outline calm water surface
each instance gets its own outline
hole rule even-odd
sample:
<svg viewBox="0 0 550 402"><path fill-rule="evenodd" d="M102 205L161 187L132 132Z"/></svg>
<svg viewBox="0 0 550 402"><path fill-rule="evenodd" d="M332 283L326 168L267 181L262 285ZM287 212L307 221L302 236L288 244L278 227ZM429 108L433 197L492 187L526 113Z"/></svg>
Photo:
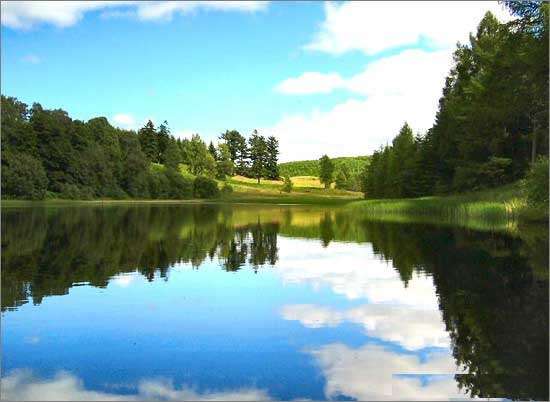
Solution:
<svg viewBox="0 0 550 402"><path fill-rule="evenodd" d="M481 397L548 399L548 236L545 228L522 228L512 233L477 232L456 228L369 222L350 216L342 209L296 206L138 205L131 206L6 208L2 209L2 399L253 399L360 399L437 399Z"/></svg>

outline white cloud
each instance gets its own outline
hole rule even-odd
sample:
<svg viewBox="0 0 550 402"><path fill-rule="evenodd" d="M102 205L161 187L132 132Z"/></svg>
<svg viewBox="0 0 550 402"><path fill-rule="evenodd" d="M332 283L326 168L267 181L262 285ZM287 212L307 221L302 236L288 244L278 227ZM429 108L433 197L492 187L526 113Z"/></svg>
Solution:
<svg viewBox="0 0 550 402"><path fill-rule="evenodd" d="M284 307L281 312L283 317L288 320L298 320L305 326L311 328L318 328L328 326L336 326L346 321L362 325L369 336L375 337L383 340L397 343L407 349L416 350L428 347L449 347L450 340L438 309L428 310L411 308L406 306L367 304L343 311L338 311L315 305L289 305Z"/></svg>
<svg viewBox="0 0 550 402"><path fill-rule="evenodd" d="M466 41L469 33L473 31L486 11L491 10L502 20L510 19L509 13L497 2L348 2L325 4L325 19L313 41L305 47L309 49L336 55L355 50L367 54L373 54L392 48L416 44L420 37L425 37L438 47L438 51L406 50L396 55L379 59L367 64L363 72L351 77L343 77L336 73L324 74L312 71L284 80L275 87L276 91L286 94L325 94L339 88L360 96L338 104L326 111L315 110L305 113L284 115L273 127L264 128L267 132L280 138L282 161L317 158L326 153L332 156L362 155L369 154L392 140L405 120L417 131L423 132L432 126L445 78L452 65L452 52L457 41Z"/></svg>
<svg viewBox="0 0 550 402"><path fill-rule="evenodd" d="M407 399L426 400L467 399L466 395L459 390L452 375L460 372L456 366L452 357L447 351L435 352L428 355L425 360L421 360L419 356L399 353L376 345L368 345L355 349L342 344L330 344L311 351L321 368L326 379L325 396L330 399L343 395L361 400L403 400ZM430 380L427 384L422 384L420 376L404 377L398 374L408 374L427 375Z"/></svg>
<svg viewBox="0 0 550 402"><path fill-rule="evenodd" d="M359 244L332 242L326 248L318 247L313 248L303 244L307 242L321 242L317 240L302 240L279 237L279 262L276 274L280 276L284 283L300 284L308 283L316 289L326 285L335 293L343 296L350 300L366 300L373 303L408 306L420 309L435 310L439 307L432 278L414 272L406 288L401 280L397 271L392 267L390 262L381 261L374 253L371 244Z"/></svg>
<svg viewBox="0 0 550 402"><path fill-rule="evenodd" d="M119 113L121 114L117 114L112 117L112 122L117 126L121 128L130 130L132 129L136 129L137 127L137 123L135 118L133 115L129 114Z"/></svg>
<svg viewBox="0 0 550 402"><path fill-rule="evenodd" d="M40 57L36 55L32 54L25 55L22 59L24 62L32 64L38 64L42 61Z"/></svg>
<svg viewBox="0 0 550 402"><path fill-rule="evenodd" d="M112 17L132 15L141 20L170 20L175 13L186 14L199 10L253 12L263 9L267 6L267 2L253 1L237 1L233 2L213 1L191 1L187 2L169 1L161 1L157 2L151 1L138 2L134 1L74 1L70 2L60 1L5 1L1 3L2 25L17 29L29 29L38 24L50 24L61 28L71 26L75 24L82 19L85 13L96 10L112 9L103 13L104 16Z"/></svg>
<svg viewBox="0 0 550 402"><path fill-rule="evenodd" d="M1 3L1 24L16 29L28 29L37 24L46 23L61 27L66 27L71 26L78 22L86 12L120 5L120 2L97 1L98 2L76 1L72 2L58 1L5 1Z"/></svg>
<svg viewBox="0 0 550 402"><path fill-rule="evenodd" d="M491 11L501 19L509 19L510 15L503 6L495 1L489 2L432 2L428 1L414 2L405 1L399 2L388 2L371 1L365 2L325 3L325 19L312 42L306 45L307 49L325 52L332 54L340 54L350 51L356 50L371 54L399 46L415 44L422 35L439 47L452 47L458 41L467 41L469 32L474 30L486 11Z"/></svg>
<svg viewBox="0 0 550 402"><path fill-rule="evenodd" d="M207 400L213 401L234 400L243 401L270 400L269 396L265 391L252 388L246 388L229 391L214 391L199 393L188 387L176 388L170 381L160 380L143 380L137 386L137 393L128 395L110 393L86 390L82 381L77 377L66 372L61 372L51 379L36 379L29 370L17 370L1 379L2 400L23 400L46 401L53 400L84 401L167 400L194 400L198 401Z"/></svg>
<svg viewBox="0 0 550 402"><path fill-rule="evenodd" d="M136 280L137 276L136 274L120 274L112 279L111 282L116 285L120 287L126 288L127 287L133 282Z"/></svg>
<svg viewBox="0 0 550 402"><path fill-rule="evenodd" d="M414 272L406 287L391 262L384 261L374 254L371 244L360 244L332 242L325 248L313 248L303 244L307 242L319 242L315 240L302 240L279 237L279 260L277 274L281 276L283 283L300 284L309 284L315 289L327 287L336 294L344 296L347 300L366 300L366 304L338 310L328 307L308 304L286 305L281 310L282 317L288 320L299 320L305 327L316 328L339 325L345 321L361 325L369 336L396 343L409 350L415 350L427 347L436 347L449 348L450 340L440 313L438 300L432 278L428 276Z"/></svg>
<svg viewBox="0 0 550 402"><path fill-rule="evenodd" d="M175 13L187 14L200 9L208 10L229 11L254 12L263 9L267 6L267 2L253 1L165 1L163 2L145 2L142 4L138 4L137 11L138 18L145 20L150 20L171 19Z"/></svg>
<svg viewBox="0 0 550 402"><path fill-rule="evenodd" d="M315 72L307 72L296 78L290 78L280 83L276 88L277 92L288 94L302 94L329 93L336 89L344 86L345 82L337 73L324 74Z"/></svg>
<svg viewBox="0 0 550 402"><path fill-rule="evenodd" d="M364 71L347 79L331 77L332 89L341 88L360 95L360 99L352 99L336 105L331 109L323 112L315 110L308 114L298 114L285 116L274 126L263 130L280 138L282 161L316 158L326 153L332 156L362 155L371 153L382 145L391 141L406 120L417 131L425 131L432 125L445 77L452 65L452 56L450 51L427 52L419 50L408 50L394 56L381 59L368 64ZM283 81L285 93L304 93L303 89L307 87L308 93L319 92L326 92L327 85L319 85L316 90L311 83L315 81L301 77ZM322 77L318 75L316 81L323 82Z"/></svg>

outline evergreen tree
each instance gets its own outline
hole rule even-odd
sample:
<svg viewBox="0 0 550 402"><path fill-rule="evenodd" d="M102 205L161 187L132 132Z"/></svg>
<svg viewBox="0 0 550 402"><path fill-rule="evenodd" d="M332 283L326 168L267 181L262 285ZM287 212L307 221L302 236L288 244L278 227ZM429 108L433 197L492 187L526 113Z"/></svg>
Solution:
<svg viewBox="0 0 550 402"><path fill-rule="evenodd" d="M279 150L279 141L273 136L267 137L267 157L266 164L267 178L274 180L278 180L279 178L278 160Z"/></svg>
<svg viewBox="0 0 550 402"><path fill-rule="evenodd" d="M187 160L188 158L190 172L194 175L204 175L210 177L214 177L216 168L215 160L208 150L207 146L198 134L194 134L191 139L188 145L188 151Z"/></svg>
<svg viewBox="0 0 550 402"><path fill-rule="evenodd" d="M218 155L215 146L214 146L212 141L210 141L208 149L210 153L215 160L218 160Z"/></svg>
<svg viewBox="0 0 550 402"><path fill-rule="evenodd" d="M326 155L324 155L319 159L320 173L319 175L321 183L323 183L326 189L328 189L333 180L334 169L334 165L330 158Z"/></svg>
<svg viewBox="0 0 550 402"><path fill-rule="evenodd" d="M247 143L246 139L236 130L227 131L221 135L220 139L224 140L228 148L233 162L235 166L235 172L240 175L247 176L249 172L248 173L249 163L249 157Z"/></svg>
<svg viewBox="0 0 550 402"><path fill-rule="evenodd" d="M163 162L166 167L177 170L179 165L182 161L181 153L177 141L173 137L169 137L169 140L166 148L163 154Z"/></svg>
<svg viewBox="0 0 550 402"><path fill-rule="evenodd" d="M153 162L158 162L159 156L159 147L158 138L155 127L151 120L148 120L144 127L139 130L138 135L141 144L141 148L148 159Z"/></svg>
<svg viewBox="0 0 550 402"><path fill-rule="evenodd" d="M229 147L224 143L218 144L217 156L218 154L217 169L217 178L222 180L229 176L230 177L234 174L234 164L231 159L231 155L229 151Z"/></svg>
<svg viewBox="0 0 550 402"><path fill-rule="evenodd" d="M167 163L166 162L166 153L169 148L171 144L170 137L170 133L167 121L164 121L159 127L157 134L157 141L158 147L157 151L158 153L155 162L163 164Z"/></svg>
<svg viewBox="0 0 550 402"><path fill-rule="evenodd" d="M267 153L267 143L265 137L258 135L257 130L254 130L252 135L249 139L249 156L251 164L250 165L250 172L252 177L256 178L258 183L260 183L260 179L266 176L267 170L266 170L268 154Z"/></svg>

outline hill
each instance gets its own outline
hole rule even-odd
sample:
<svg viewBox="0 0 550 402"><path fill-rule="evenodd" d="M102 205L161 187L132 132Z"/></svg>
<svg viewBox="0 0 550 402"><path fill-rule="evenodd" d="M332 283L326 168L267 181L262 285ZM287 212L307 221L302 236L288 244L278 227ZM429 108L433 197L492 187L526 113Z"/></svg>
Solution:
<svg viewBox="0 0 550 402"><path fill-rule="evenodd" d="M304 160L302 161L296 161L281 163L279 165L279 171L282 178L287 175L291 177L300 176L319 176L319 160ZM358 156L354 157L344 157L330 158L334 161L336 169L343 164L347 164L350 171L353 175L359 174L370 159L370 156Z"/></svg>

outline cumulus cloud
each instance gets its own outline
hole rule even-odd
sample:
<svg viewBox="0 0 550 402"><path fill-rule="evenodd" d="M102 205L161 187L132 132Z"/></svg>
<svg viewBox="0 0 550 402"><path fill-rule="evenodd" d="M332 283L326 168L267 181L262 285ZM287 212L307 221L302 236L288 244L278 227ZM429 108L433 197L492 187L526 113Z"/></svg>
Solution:
<svg viewBox="0 0 550 402"><path fill-rule="evenodd" d="M183 2L179 1L165 1L163 2L147 2L143 4L138 4L137 9L137 14L140 19L145 20L171 19L173 15L177 13L186 14L202 9L207 10L230 11L253 12L261 10L267 6L267 2L255 1L187 1Z"/></svg>
<svg viewBox="0 0 550 402"><path fill-rule="evenodd" d="M427 130L432 125L445 77L452 65L452 56L450 51L427 52L420 50L408 50L394 56L381 59L371 63L359 74L345 79L335 74L330 75L330 79L321 75L310 73L284 81L276 89L287 94L325 93L329 90L344 89L362 97L358 99L350 99L333 107L327 111L314 110L310 113L288 115L284 117L275 125L263 130L280 138L281 148L281 161L313 158L311 145L314 143L319 157L324 153L334 156L369 154L392 139L397 133L402 124L406 121L417 131ZM327 82L315 88L314 82ZM307 77L316 77L314 81Z"/></svg>
<svg viewBox="0 0 550 402"><path fill-rule="evenodd" d="M345 82L340 75L333 73L325 74L314 72L307 72L296 78L290 78L280 83L276 88L277 92L288 94L304 94L327 93L331 92L336 89L341 88L345 86Z"/></svg>
<svg viewBox="0 0 550 402"><path fill-rule="evenodd" d="M380 58L367 64L362 72L354 76L344 77L334 72L327 74L311 71L284 80L274 87L277 92L290 95L325 94L338 89L347 91L360 97L347 100L325 111L314 109L308 112L284 115L276 124L263 130L280 138L282 161L316 158L326 153L332 156L366 155L391 141L406 120L416 131L423 132L432 126L445 78L452 65L452 52L457 41L466 41L470 32L474 31L485 12L490 10L502 21L511 19L509 13L497 2L370 2L325 3L325 18L314 38L306 47L311 50L336 55L356 51L371 55L405 46L415 46L415 50L405 50L396 55ZM431 43L431 47L420 46L419 37Z"/></svg>
<svg viewBox="0 0 550 402"><path fill-rule="evenodd" d="M466 395L459 390L453 377L454 373L460 373L452 357L447 351L441 351L430 353L424 360L415 354L400 353L375 345L366 345L356 349L338 343L324 346L310 351L320 367L326 379L325 396L330 399L343 395L361 400L404 400L408 399L427 400L467 399ZM423 382L422 378L429 381Z"/></svg>
<svg viewBox="0 0 550 402"><path fill-rule="evenodd" d="M120 287L126 288L127 287L133 282L137 279L139 279L139 277L135 274L120 274L112 279L110 282Z"/></svg>
<svg viewBox="0 0 550 402"><path fill-rule="evenodd" d="M351 322L363 326L369 336L396 343L409 350L416 350L428 347L448 347L451 343L438 309L430 310L416 309L398 305L386 305L366 304L349 310L339 311L317 305L289 305L284 307L281 312L284 319L291 320L299 320L305 327L316 328L338 325L343 322Z"/></svg>
<svg viewBox="0 0 550 402"><path fill-rule="evenodd" d="M66 27L74 25L80 20L86 12L121 5L121 2L117 2L99 1L95 2L79 1L70 2L58 1L6 1L1 3L1 21L2 25L17 29L28 29L37 24L46 23L54 25L58 27Z"/></svg>
<svg viewBox="0 0 550 402"><path fill-rule="evenodd" d="M154 400L174 400L215 401L234 400L243 401L270 400L269 395L263 390L248 388L226 391L215 391L199 393L188 387L175 387L171 381L163 380L142 380L137 386L137 394L124 395L90 390L86 389L81 379L67 372L60 372L54 377L50 379L38 379L28 370L16 370L1 379L2 400L18 401L23 400L43 401L56 400L79 401L122 401L131 400L135 401Z"/></svg>
<svg viewBox="0 0 550 402"><path fill-rule="evenodd" d="M328 287L335 293L343 296L350 300L366 300L372 303L401 305L422 309L434 310L438 308L438 303L432 278L415 272L406 288L401 280L397 271L391 267L391 263L382 261L375 255L371 244L357 244L333 242L326 248L319 247L311 248L303 242L321 242L316 240L300 240L281 237L278 239L279 245L279 262L276 274L280 276L284 283L309 283L313 288Z"/></svg>
<svg viewBox="0 0 550 402"><path fill-rule="evenodd" d="M110 9L103 14L110 17L125 16L134 16L140 20L169 20L176 14L186 14L200 10L254 12L265 8L268 3L257 1L237 1L233 2L213 1L190 1L186 2L170 1L146 1L142 2L132 1L74 1L70 2L60 1L6 1L1 3L2 25L17 29L28 29L40 24L50 24L62 28L74 25L83 18L85 13L92 11Z"/></svg>
<svg viewBox="0 0 550 402"><path fill-rule="evenodd" d="M444 47L454 46L457 41L467 41L469 32L474 31L479 21L488 10L503 20L510 20L510 14L497 1L475 2L432 2L428 1L412 2L407 1L389 2L370 1L364 2L325 3L325 18L319 30L310 43L306 45L306 49L320 51L332 54L340 54L355 50L369 54L373 54L391 48L415 44L422 36L437 46Z"/></svg>
<svg viewBox="0 0 550 402"><path fill-rule="evenodd" d="M409 350L416 350L428 347L448 348L451 343L439 310L439 305L432 278L415 272L406 287L391 262L384 261L374 254L372 245L333 242L326 248L312 248L303 244L314 240L301 240L279 237L279 261L277 273L284 283L310 284L314 289L326 287L351 301L365 300L369 303L345 309L335 309L318 305L308 304L286 305L280 310L283 319L300 321L303 325L310 328L332 327L348 322L361 325L369 336L396 343Z"/></svg>

